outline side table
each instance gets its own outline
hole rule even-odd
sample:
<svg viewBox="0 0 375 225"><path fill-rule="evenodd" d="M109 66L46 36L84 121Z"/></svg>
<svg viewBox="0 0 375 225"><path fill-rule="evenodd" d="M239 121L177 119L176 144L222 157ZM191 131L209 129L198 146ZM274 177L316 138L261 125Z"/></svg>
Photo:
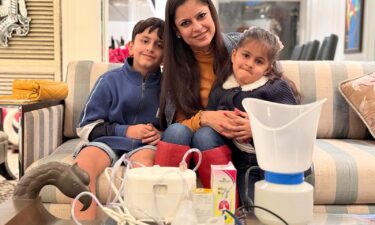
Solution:
<svg viewBox="0 0 375 225"><path fill-rule="evenodd" d="M0 108L7 107L17 108L20 112L20 124L18 132L19 138L19 177L22 177L24 173L23 164L25 159L24 158L24 153L23 148L24 144L23 135L24 116L24 113L39 109L56 105L60 104L63 101L59 100L54 100L32 101L22 100L12 101L0 100Z"/></svg>
<svg viewBox="0 0 375 225"><path fill-rule="evenodd" d="M16 179L16 178L11 171L8 166L7 158L8 144L8 137L5 132L0 131L0 175L1 175L8 180L12 180Z"/></svg>

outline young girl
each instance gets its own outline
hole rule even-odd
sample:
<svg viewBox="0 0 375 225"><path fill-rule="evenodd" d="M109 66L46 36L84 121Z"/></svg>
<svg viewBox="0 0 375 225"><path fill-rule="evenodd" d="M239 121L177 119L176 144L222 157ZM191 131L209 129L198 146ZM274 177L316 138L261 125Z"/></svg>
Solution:
<svg viewBox="0 0 375 225"><path fill-rule="evenodd" d="M252 27L243 33L236 48L232 51L231 62L222 72L224 75L222 80L217 81L209 97L209 102L207 106L207 110L234 110L239 117L245 119L249 119L244 110L242 103L243 98L256 98L279 103L292 104L298 104L300 101L300 96L293 83L286 78L277 68L276 60L283 46L278 37L267 31L261 28L256 27ZM249 179L245 182L245 174L247 169L253 166L258 166L255 151L252 144L250 124L248 122L246 127L237 126L239 132L229 145L231 145L233 161L238 171L238 189L242 205L249 202L248 198L253 198L254 190L254 183L263 178L263 170L252 171ZM229 127L232 125L223 124L224 129L235 130L237 127Z"/></svg>

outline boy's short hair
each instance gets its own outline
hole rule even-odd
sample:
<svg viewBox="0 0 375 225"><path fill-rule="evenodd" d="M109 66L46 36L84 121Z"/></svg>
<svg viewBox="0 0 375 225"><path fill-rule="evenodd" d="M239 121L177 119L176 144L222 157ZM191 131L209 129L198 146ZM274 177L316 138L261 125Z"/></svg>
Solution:
<svg viewBox="0 0 375 225"><path fill-rule="evenodd" d="M132 32L132 41L134 41L137 34L141 33L148 28L150 28L149 31L150 33L154 31L156 29L158 29L157 34L160 39L163 40L164 26L164 21L161 19L155 17L151 17L149 18L144 20L140 20L140 21L136 23Z"/></svg>

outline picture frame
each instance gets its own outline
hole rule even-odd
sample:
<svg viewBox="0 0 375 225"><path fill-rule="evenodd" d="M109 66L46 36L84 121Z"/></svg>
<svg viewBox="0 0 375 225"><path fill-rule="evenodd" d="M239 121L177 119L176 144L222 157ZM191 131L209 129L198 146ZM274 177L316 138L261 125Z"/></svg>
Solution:
<svg viewBox="0 0 375 225"><path fill-rule="evenodd" d="M365 0L346 0L346 4L345 25L345 29L344 52L347 53L357 53L362 51L363 26L363 20L364 8Z"/></svg>

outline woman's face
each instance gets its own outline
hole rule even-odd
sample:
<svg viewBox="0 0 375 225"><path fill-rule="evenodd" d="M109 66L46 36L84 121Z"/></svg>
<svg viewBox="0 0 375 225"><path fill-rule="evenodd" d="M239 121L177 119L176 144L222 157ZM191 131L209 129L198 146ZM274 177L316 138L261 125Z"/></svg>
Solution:
<svg viewBox="0 0 375 225"><path fill-rule="evenodd" d="M177 6L175 17L175 25L177 29L176 34L182 38L193 50L200 50L207 51L213 38L215 34L215 25L210 12L208 5L203 3L198 0L187 0L187 1L178 7Z"/></svg>

